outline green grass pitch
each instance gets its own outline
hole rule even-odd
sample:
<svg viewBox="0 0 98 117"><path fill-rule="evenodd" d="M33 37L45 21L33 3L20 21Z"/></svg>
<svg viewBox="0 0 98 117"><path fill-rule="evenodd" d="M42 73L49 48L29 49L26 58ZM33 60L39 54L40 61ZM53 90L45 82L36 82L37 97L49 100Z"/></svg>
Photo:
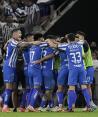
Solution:
<svg viewBox="0 0 98 117"><path fill-rule="evenodd" d="M80 109L77 109L76 112L70 112L72 113L64 112L36 112L38 113L31 112L27 112L23 113L19 112L16 112L12 113L14 112L8 113L4 113L0 112L0 117L98 117L98 110L97 110L93 112L81 112Z"/></svg>

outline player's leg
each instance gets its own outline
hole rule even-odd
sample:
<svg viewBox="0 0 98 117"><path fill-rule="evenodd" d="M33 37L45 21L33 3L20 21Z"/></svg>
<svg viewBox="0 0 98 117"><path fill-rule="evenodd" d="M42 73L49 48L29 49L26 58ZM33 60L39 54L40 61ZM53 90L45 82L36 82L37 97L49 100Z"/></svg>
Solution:
<svg viewBox="0 0 98 117"><path fill-rule="evenodd" d="M9 112L9 104L12 93L13 88L14 76L15 75L14 72L13 68L8 67L4 65L3 68L3 76L5 85L5 89L4 94L5 95L4 98L4 103L3 107L2 112Z"/></svg>
<svg viewBox="0 0 98 117"><path fill-rule="evenodd" d="M41 88L42 82L42 76L41 69L37 68L33 68L32 70L33 78L34 88L31 95L30 105L29 108L30 106L29 110L32 111L37 111L34 109L38 95L40 95Z"/></svg>
<svg viewBox="0 0 98 117"><path fill-rule="evenodd" d="M3 92L0 96L0 111L2 111L2 109L4 101L5 93Z"/></svg>
<svg viewBox="0 0 98 117"><path fill-rule="evenodd" d="M75 104L77 97L75 90L75 85L77 85L78 74L77 69L71 69L73 70L69 70L68 83L69 86L68 91L68 109L69 113L71 111L73 111L73 105Z"/></svg>
<svg viewBox="0 0 98 117"><path fill-rule="evenodd" d="M14 81L13 86L12 99L13 107L13 109L14 107L13 112L17 112L18 104L18 89L16 81L15 83Z"/></svg>
<svg viewBox="0 0 98 117"><path fill-rule="evenodd" d="M58 101L58 105L61 109L63 107L64 95L64 88L66 84L67 86L66 82L67 84L68 76L68 69L64 68L66 69L61 69L59 72L57 82L58 86L57 95Z"/></svg>
<svg viewBox="0 0 98 117"><path fill-rule="evenodd" d="M22 99L21 101L19 110L20 112L24 112L26 107L27 107L27 97L30 95L28 95L30 92L29 77L28 72L28 66L25 66L24 69L25 83L25 88L23 92Z"/></svg>
<svg viewBox="0 0 98 117"><path fill-rule="evenodd" d="M44 70L43 72L44 80L45 90L45 94L47 98L49 108L52 108L54 104L53 98L52 95L55 84L53 73L53 71L51 70Z"/></svg>
<svg viewBox="0 0 98 117"><path fill-rule="evenodd" d="M30 90L27 96L27 106L26 111L30 111L31 108L34 108L32 107L31 106L30 103L32 99L31 97L33 92L34 86L33 79L32 66L28 66L28 71L29 83Z"/></svg>
<svg viewBox="0 0 98 117"><path fill-rule="evenodd" d="M94 75L94 69L92 65L92 67L88 67L87 70L87 75L86 76L88 84L87 86L89 93L91 97L91 101L92 107L93 105L96 109L97 107L94 103L92 97L92 90L91 85L93 85Z"/></svg>
<svg viewBox="0 0 98 117"><path fill-rule="evenodd" d="M86 73L84 68L81 68L79 71L79 82L81 85L83 95L85 99L88 110L90 110L91 107L90 102L91 98L89 92L87 88L87 84Z"/></svg>

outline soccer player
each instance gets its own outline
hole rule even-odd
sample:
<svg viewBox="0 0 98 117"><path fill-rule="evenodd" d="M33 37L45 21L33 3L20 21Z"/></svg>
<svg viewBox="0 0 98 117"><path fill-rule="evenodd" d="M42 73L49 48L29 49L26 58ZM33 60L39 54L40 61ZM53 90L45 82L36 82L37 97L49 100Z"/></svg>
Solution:
<svg viewBox="0 0 98 117"><path fill-rule="evenodd" d="M29 78L28 72L29 58L29 50L30 46L29 46L25 48L24 47L22 54L23 52L24 66L24 74L25 78L26 88L24 92L23 93L22 98L22 102L21 100L19 111L21 112L25 112L25 107L28 105L27 102L28 95L30 91ZM27 42L32 42L33 40L33 34L32 33L28 33L28 35L27 33L24 40Z"/></svg>
<svg viewBox="0 0 98 117"><path fill-rule="evenodd" d="M57 92L58 106L56 110L57 111L63 111L63 107L64 95L64 90L66 85L67 87L68 77L68 71L69 73L68 66L68 61L67 56L65 52L66 51L61 51L59 52L60 62L60 69L58 75L57 82L58 88ZM64 38L59 42L62 43L66 43L66 39Z"/></svg>
<svg viewBox="0 0 98 117"><path fill-rule="evenodd" d="M43 57L41 61L43 60L42 64L42 74L45 87L45 93L42 99L41 106L43 108L45 108L45 111L46 110L50 111L54 104L53 103L53 96L52 98L53 91L55 84L53 71L54 67L54 57L56 53L56 49L55 51L54 49L50 47L47 47L43 49ZM50 34L47 38L53 41L53 39L54 41L56 37L53 35L50 36ZM46 102L48 104L46 109L45 106L46 108ZM47 58L47 60L45 60L43 59Z"/></svg>
<svg viewBox="0 0 98 117"><path fill-rule="evenodd" d="M84 48L85 55L84 60L84 62L86 67L86 71L87 75L86 73L87 81L87 85L88 83L87 87L89 91L89 93L91 97L91 105L96 109L97 108L93 101L92 96L92 91L91 86L93 83L94 74L94 70L92 58L90 46L89 45L85 39L85 33L80 31L79 30L76 34L77 38L78 36L79 41L81 41L85 44L86 42L88 46L88 49L86 49ZM85 111L88 109L86 108L83 110Z"/></svg>
<svg viewBox="0 0 98 117"><path fill-rule="evenodd" d="M75 90L75 86L78 84L76 83L80 83L82 90L82 92L85 98L86 103L89 109L90 112L92 109L90 105L90 97L86 84L87 83L86 80L86 75L84 67L84 65L82 57L82 49L81 45L76 42L75 41L75 35L72 33L69 34L66 35L66 37L68 42L67 46L66 44L57 45L50 42L50 46L52 46L53 48L53 46L62 50L65 50L68 57L69 72L68 81L69 88L68 91L68 111L71 112L73 111L72 107L76 100L77 96Z"/></svg>
<svg viewBox="0 0 98 117"><path fill-rule="evenodd" d="M4 60L3 69L3 74L5 86L5 92L4 90L5 95L4 100L4 105L2 111L3 112L8 112L10 111L8 107L8 105L10 100L11 94L12 96L13 87L13 83L16 82L17 78L16 80L16 64L18 53L18 49L17 47L18 43L21 39L21 31L18 29L14 29L16 30L13 30L12 34L12 38L6 46L6 56Z"/></svg>
<svg viewBox="0 0 98 117"><path fill-rule="evenodd" d="M33 62L38 60L41 59L42 55L42 51L41 47L46 46L48 45L46 43L40 44L39 42L39 44L31 46L29 50L29 58L30 56L29 60L30 60L28 68L29 77L30 81L30 85L31 91L30 90L31 97L30 95L31 99L29 105L27 108L28 112L29 111L35 112L36 111L34 107L35 107L35 103L38 96L39 94L40 96L40 92L42 83L42 77L41 64L40 63L38 64L34 64ZM39 37L38 37L36 33L34 36L34 41L40 41Z"/></svg>

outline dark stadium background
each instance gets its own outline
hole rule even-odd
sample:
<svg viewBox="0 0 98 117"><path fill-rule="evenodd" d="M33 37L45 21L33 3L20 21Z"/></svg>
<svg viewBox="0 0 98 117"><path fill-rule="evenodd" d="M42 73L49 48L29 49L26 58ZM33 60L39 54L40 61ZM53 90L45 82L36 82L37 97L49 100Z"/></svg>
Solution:
<svg viewBox="0 0 98 117"><path fill-rule="evenodd" d="M93 41L93 40L97 42L98 44L98 7L97 0L79 0L71 10L67 12L68 13L64 15L62 19L58 22L57 23L52 29L48 31L48 34L53 34L57 35L57 34L62 36L63 35L66 33L73 32L77 32L75 31L80 30L84 31L87 35L87 38L89 42ZM60 1L59 0L57 4L59 4Z"/></svg>

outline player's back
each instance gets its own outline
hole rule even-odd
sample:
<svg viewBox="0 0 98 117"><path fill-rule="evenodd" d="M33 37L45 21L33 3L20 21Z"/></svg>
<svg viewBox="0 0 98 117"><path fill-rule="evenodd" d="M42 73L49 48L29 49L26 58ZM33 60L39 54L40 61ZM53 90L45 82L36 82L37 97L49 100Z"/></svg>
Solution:
<svg viewBox="0 0 98 117"><path fill-rule="evenodd" d="M28 65L30 60L28 59L30 59L29 54L29 47L25 48L27 49L24 49L23 53L24 65Z"/></svg>
<svg viewBox="0 0 98 117"><path fill-rule="evenodd" d="M66 49L66 53L67 53L69 65L69 69L77 68L84 67L82 56L82 49L81 45L76 42L71 42L73 43L68 44Z"/></svg>
<svg viewBox="0 0 98 117"><path fill-rule="evenodd" d="M63 51L62 50L59 54L60 60L60 67L66 66L67 68L68 66L68 59L66 53Z"/></svg>
<svg viewBox="0 0 98 117"><path fill-rule="evenodd" d="M30 64L37 67L41 67L41 65L39 64L33 64L34 61L41 59L42 54L42 50L40 46L36 45L34 45L30 47L29 51L29 55L30 59L29 57L30 61Z"/></svg>
<svg viewBox="0 0 98 117"><path fill-rule="evenodd" d="M43 62L42 67L43 69L52 70L53 70L54 60L54 58L52 58L48 59L48 60ZM44 58L46 56L48 56L46 55L53 54L54 53L54 49L51 48L51 47L48 47L44 48L42 53L44 54L42 54Z"/></svg>

